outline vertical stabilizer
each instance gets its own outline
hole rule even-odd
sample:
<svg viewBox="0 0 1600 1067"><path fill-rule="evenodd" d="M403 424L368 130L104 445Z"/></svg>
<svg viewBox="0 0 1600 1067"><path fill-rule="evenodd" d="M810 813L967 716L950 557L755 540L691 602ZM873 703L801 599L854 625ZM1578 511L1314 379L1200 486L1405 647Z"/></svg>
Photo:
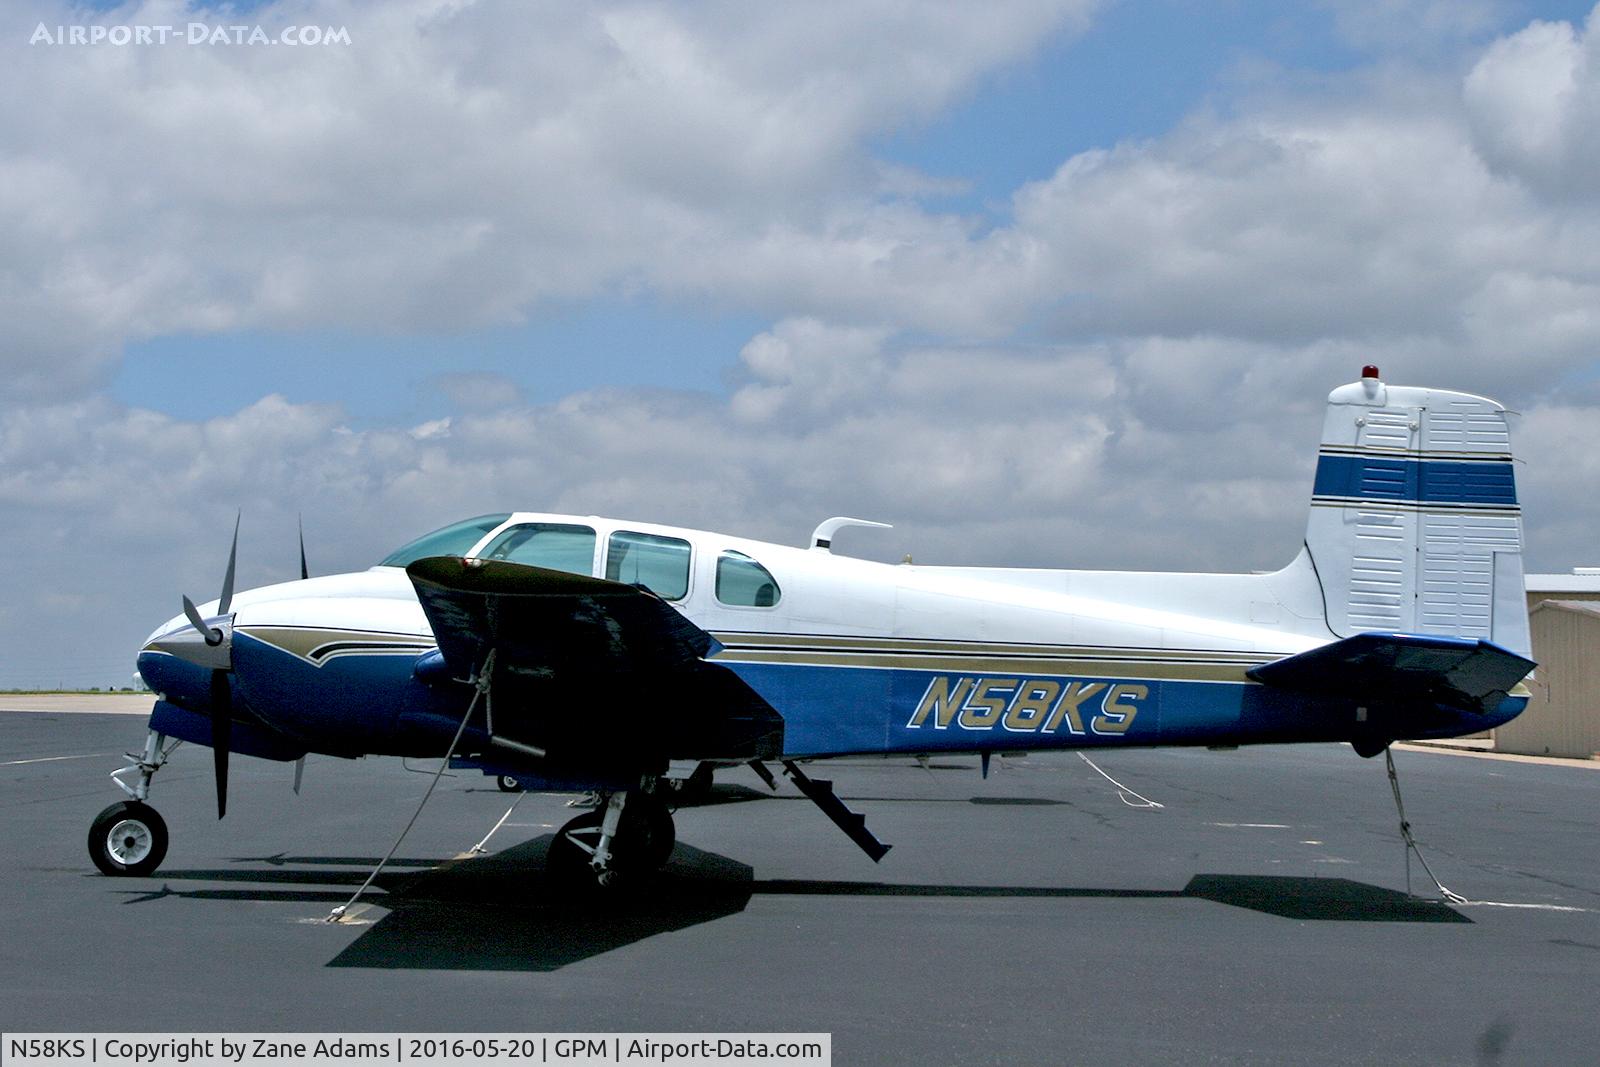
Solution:
<svg viewBox="0 0 1600 1067"><path fill-rule="evenodd" d="M1368 631L1417 633L1487 639L1525 657L1530 651L1522 562L1522 529L1505 408L1492 400L1455 391L1386 385L1370 366L1359 381L1330 393L1317 467L1306 542L1322 585L1330 630L1341 637Z"/></svg>

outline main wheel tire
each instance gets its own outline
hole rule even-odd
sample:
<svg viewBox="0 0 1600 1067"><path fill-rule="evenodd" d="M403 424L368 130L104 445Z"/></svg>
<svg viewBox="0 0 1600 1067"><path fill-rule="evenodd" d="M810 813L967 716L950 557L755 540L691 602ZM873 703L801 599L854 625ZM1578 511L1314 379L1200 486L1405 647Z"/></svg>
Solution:
<svg viewBox="0 0 1600 1067"><path fill-rule="evenodd" d="M663 802L653 795L631 797L623 819L635 839L631 845L638 850L639 863L645 870L653 870L661 867L669 860L675 846L675 827L671 812Z"/></svg>
<svg viewBox="0 0 1600 1067"><path fill-rule="evenodd" d="M547 852L545 872L547 880L557 891L572 892L608 887L598 880L590 862L591 854L572 840L574 834L581 836L585 843L592 846L598 839L598 831L603 819L603 810L596 810L583 813L570 820L559 829Z"/></svg>
<svg viewBox="0 0 1600 1067"><path fill-rule="evenodd" d="M154 872L165 857L169 842L169 834L163 819L153 808L139 801L125 801L108 806L92 821L87 842L90 855L97 868L105 874L113 876L145 876Z"/></svg>
<svg viewBox="0 0 1600 1067"><path fill-rule="evenodd" d="M517 778L509 775L499 775L496 780L499 790L503 792L522 792L522 787Z"/></svg>
<svg viewBox="0 0 1600 1067"><path fill-rule="evenodd" d="M605 814L604 807L577 816L562 826L547 852L546 873L557 885L568 888L598 888L608 895L616 895L642 875L665 864L675 847L675 830L671 813L663 803L649 794L630 795L611 843L609 864L606 872L595 872L591 864L592 854L571 840L575 832L588 844L596 843Z"/></svg>

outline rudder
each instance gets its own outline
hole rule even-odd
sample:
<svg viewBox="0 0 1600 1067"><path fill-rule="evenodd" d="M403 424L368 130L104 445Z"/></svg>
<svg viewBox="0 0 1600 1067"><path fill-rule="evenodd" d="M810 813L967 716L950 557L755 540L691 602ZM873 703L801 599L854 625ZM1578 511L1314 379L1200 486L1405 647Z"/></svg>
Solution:
<svg viewBox="0 0 1600 1067"><path fill-rule="evenodd" d="M1486 639L1522 656L1531 654L1522 563L1522 530L1506 409L1494 401L1466 393L1385 384L1369 366L1360 380L1330 393L1305 540L1323 590L1329 628L1340 638L1363 632L1406 632Z"/></svg>

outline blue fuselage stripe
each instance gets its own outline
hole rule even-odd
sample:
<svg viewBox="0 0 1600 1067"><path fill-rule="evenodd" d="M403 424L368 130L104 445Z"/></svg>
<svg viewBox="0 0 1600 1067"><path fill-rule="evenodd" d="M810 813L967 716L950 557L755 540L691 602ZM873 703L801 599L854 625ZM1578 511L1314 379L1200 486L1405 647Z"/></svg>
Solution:
<svg viewBox="0 0 1600 1067"><path fill-rule="evenodd" d="M1354 700L1301 694L1263 684L1141 676L1136 665L1122 678L910 668L879 668L797 663L727 663L785 719L784 753L791 758L864 754L1345 740L1357 721ZM438 755L450 741L472 694L464 684L427 685L415 676L411 658L389 655L345 655L319 667L247 635L237 635L233 651L241 701L278 734L268 758L291 758L300 748L337 754ZM146 678L173 701L192 706L192 730L173 725L173 735L208 744L208 671L165 654L146 652L139 659ZM1515 696L1483 715L1441 707L1409 707L1389 726L1403 737L1444 737L1489 728L1515 717L1527 700ZM556 715L595 714L587 707L550 709Z"/></svg>
<svg viewBox="0 0 1600 1067"><path fill-rule="evenodd" d="M1314 485L1314 496L1428 504L1461 504L1512 508L1518 503L1511 460L1463 461L1326 454L1319 456Z"/></svg>
<svg viewBox="0 0 1600 1067"><path fill-rule="evenodd" d="M1259 684L1140 678L1135 672L1123 680L1061 676L1005 677L911 669L867 669L817 665L740 663L729 666L778 710L785 720L785 753L791 756L820 756L882 752L912 752L1253 743L1349 739L1356 720L1354 700L1295 693ZM1408 737L1452 736L1495 726L1520 712L1524 698L1508 698L1499 709L1483 715L1441 707L1409 709L1395 732Z"/></svg>

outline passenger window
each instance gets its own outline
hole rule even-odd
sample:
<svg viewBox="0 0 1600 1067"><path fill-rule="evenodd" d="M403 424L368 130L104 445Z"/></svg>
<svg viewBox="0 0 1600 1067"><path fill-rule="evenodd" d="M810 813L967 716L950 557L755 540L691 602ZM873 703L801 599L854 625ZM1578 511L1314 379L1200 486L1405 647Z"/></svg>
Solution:
<svg viewBox="0 0 1600 1067"><path fill-rule="evenodd" d="M479 558L525 564L582 575L593 575L596 534L592 528L585 526L545 523L531 523L514 526L506 530L481 552Z"/></svg>
<svg viewBox="0 0 1600 1067"><path fill-rule="evenodd" d="M715 593L717 601L732 606L773 607L780 601L781 592L774 578L762 565L744 554L730 550L722 553L717 562L715 585Z"/></svg>
<svg viewBox="0 0 1600 1067"><path fill-rule="evenodd" d="M620 530L609 538L606 578L613 581L644 586L657 596L668 601L681 600L687 593L689 579L691 550L689 542L682 539Z"/></svg>

